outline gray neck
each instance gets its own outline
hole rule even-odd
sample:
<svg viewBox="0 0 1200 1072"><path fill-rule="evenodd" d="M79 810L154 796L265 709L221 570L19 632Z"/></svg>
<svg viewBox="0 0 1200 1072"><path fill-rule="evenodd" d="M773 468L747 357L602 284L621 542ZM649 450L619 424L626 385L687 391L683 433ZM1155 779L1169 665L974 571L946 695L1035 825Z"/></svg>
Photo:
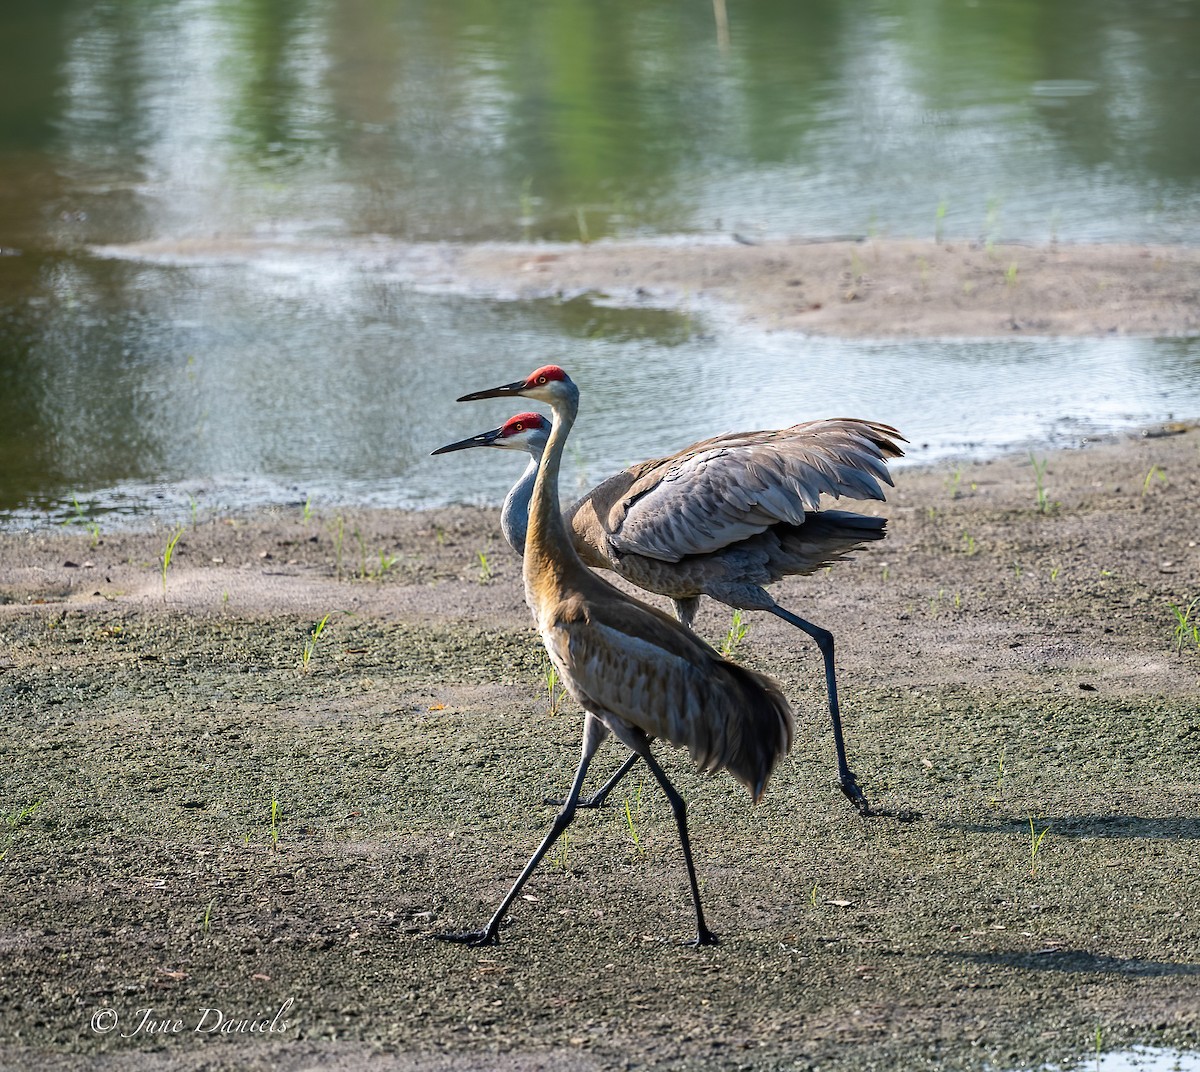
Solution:
<svg viewBox="0 0 1200 1072"><path fill-rule="evenodd" d="M501 517L501 526L504 537L512 549L519 555L523 555L528 524L530 504L541 458L541 450L532 455L524 472L511 489L504 502Z"/></svg>

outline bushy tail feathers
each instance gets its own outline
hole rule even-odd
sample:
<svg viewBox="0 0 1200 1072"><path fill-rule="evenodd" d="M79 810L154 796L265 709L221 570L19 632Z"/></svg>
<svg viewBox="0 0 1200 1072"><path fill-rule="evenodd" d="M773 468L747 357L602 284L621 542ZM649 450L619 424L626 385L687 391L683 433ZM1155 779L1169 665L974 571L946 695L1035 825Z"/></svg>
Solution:
<svg viewBox="0 0 1200 1072"><path fill-rule="evenodd" d="M807 574L835 563L866 544L886 538L886 519L852 512L827 510L810 513L800 526L776 526L773 532L779 543L780 553L772 558L772 570L779 576L790 574Z"/></svg>
<svg viewBox="0 0 1200 1072"><path fill-rule="evenodd" d="M886 534L887 518L840 510L820 510L807 515L804 523L832 539L860 542L868 542L885 538Z"/></svg>
<svg viewBox="0 0 1200 1072"><path fill-rule="evenodd" d="M756 804L762 797L775 766L790 751L794 732L794 715L778 684L771 678L714 654L716 664L713 673L723 679L723 710L718 733L709 739L707 748L693 741L692 754L704 770L714 771L724 769L749 789Z"/></svg>

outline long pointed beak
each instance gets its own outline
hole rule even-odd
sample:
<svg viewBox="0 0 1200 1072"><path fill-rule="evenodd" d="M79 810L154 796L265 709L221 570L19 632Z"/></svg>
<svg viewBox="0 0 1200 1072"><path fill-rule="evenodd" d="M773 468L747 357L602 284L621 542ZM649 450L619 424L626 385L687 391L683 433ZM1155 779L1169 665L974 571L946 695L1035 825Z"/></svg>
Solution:
<svg viewBox="0 0 1200 1072"><path fill-rule="evenodd" d="M458 402L470 401L500 397L510 397L518 395L526 386L526 380L520 380L512 383L481 391L469 393L458 398Z"/></svg>
<svg viewBox="0 0 1200 1072"><path fill-rule="evenodd" d="M500 435L501 429L497 428L441 447L431 452L431 456L437 455L474 447L484 447L493 445Z"/></svg>

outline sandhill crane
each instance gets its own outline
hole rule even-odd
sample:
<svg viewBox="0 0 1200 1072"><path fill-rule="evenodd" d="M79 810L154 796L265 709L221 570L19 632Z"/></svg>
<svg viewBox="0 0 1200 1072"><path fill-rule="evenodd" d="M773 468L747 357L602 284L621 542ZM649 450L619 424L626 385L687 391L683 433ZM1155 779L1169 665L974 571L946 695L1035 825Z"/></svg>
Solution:
<svg viewBox="0 0 1200 1072"><path fill-rule="evenodd" d="M780 606L763 587L786 576L812 573L885 534L886 519L818 508L820 496L884 499L880 482L892 483L885 461L901 456L902 435L886 424L842 418L812 421L779 430L727 434L700 441L672 455L639 463L601 482L567 510L567 522L577 552L587 565L611 570L642 589L672 598L680 622L691 627L702 594L739 609L767 610L813 637L823 657L840 788L862 815L874 814L845 757L831 633ZM550 420L536 413L521 413L493 430L438 448L434 454L476 447L524 450L531 456L527 468L506 498L500 519L506 540L519 554L523 550L530 502L538 467L550 433ZM636 753L581 807L597 807L637 759Z"/></svg>
<svg viewBox="0 0 1200 1072"><path fill-rule="evenodd" d="M791 749L793 713L775 681L726 659L672 617L621 592L583 564L567 531L557 496L561 455L578 409L579 389L561 368L548 364L515 383L464 396L461 400L519 396L549 403L555 418L533 488L524 547L523 576L527 600L547 652L567 690L586 712L581 758L569 792L550 829L486 925L473 933L440 935L443 939L478 944L497 943L500 920L538 863L574 817L586 773L597 748L610 732L642 759L667 796L677 826L696 916L698 945L717 941L705 923L687 829L685 803L651 753L651 741L661 738L678 747L686 747L702 771L727 770L760 801L776 763Z"/></svg>

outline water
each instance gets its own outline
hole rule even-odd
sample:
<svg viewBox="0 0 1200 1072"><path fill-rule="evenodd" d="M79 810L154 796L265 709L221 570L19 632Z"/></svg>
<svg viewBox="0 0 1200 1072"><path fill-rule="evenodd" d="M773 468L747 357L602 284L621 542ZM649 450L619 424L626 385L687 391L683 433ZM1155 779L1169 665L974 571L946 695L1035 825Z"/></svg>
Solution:
<svg viewBox="0 0 1200 1072"><path fill-rule="evenodd" d="M761 334L706 312L619 311L576 302L504 303L423 288L420 253L401 270L370 254L371 235L406 243L743 233L751 236L881 234L1200 243L1200 8L1185 0L1133 6L1080 1L764 2L733 7L725 42L707 2L423 3L384 5L326 0L159 0L15 0L0 9L0 264L0 520L18 523L90 509L129 512L301 500L425 506L450 500L497 501L516 464L480 451L429 460L431 447L500 422L502 405L454 406L459 390L508 381L548 358L565 364L587 391L569 479L594 481L619 466L724 429L773 426L833 413L869 416L903 428L919 461L1065 442L1140 423L1200 414L1200 340L841 341ZM113 253L129 243L197 238L269 240L292 252L152 262Z"/></svg>
<svg viewBox="0 0 1200 1072"><path fill-rule="evenodd" d="M1102 1052L1071 1066L1081 1072L1200 1072L1200 1053L1192 1053L1157 1047L1139 1047L1123 1051ZM1059 1066L1047 1066L1037 1072L1057 1072Z"/></svg>

